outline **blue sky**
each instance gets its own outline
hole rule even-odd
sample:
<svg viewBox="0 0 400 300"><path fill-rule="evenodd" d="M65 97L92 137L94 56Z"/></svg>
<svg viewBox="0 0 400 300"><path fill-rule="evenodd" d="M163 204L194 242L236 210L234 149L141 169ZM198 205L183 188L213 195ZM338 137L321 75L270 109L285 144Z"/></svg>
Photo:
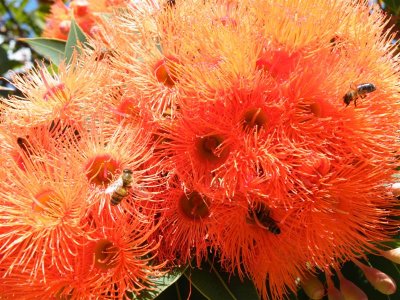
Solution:
<svg viewBox="0 0 400 300"><path fill-rule="evenodd" d="M38 6L37 0L29 0L29 1L26 7L26 11L31 11L37 8ZM21 0L6 0L6 4L15 3L21 2L19 1Z"/></svg>
<svg viewBox="0 0 400 300"><path fill-rule="evenodd" d="M36 0L30 0L26 8L27 11L31 11L37 8L38 5Z"/></svg>

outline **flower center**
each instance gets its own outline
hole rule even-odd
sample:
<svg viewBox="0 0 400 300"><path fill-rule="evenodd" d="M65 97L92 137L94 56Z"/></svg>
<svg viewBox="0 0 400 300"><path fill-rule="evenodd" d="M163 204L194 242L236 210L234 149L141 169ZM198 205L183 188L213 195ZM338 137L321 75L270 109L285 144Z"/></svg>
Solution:
<svg viewBox="0 0 400 300"><path fill-rule="evenodd" d="M273 51L268 53L264 53L256 62L256 68L263 71L268 73L277 80L282 81L287 80L291 74L295 69L299 61L300 57L300 53L297 52L290 54L285 51L281 50L276 50L278 51Z"/></svg>
<svg viewBox="0 0 400 300"><path fill-rule="evenodd" d="M102 239L96 243L94 256L95 254L95 266L102 269L109 269L114 268L117 264L118 249L111 241L104 239Z"/></svg>
<svg viewBox="0 0 400 300"><path fill-rule="evenodd" d="M206 136L198 139L197 144L197 150L199 155L201 159L204 159L210 162L217 163L221 163L226 160L229 153L229 149L225 147L220 147L223 142L223 137L219 135L212 135Z"/></svg>
<svg viewBox="0 0 400 300"><path fill-rule="evenodd" d="M32 207L33 211L38 212L42 212L48 207L50 202L55 202L55 201L59 202L60 197L54 190L50 189L45 189L40 192L34 196L35 200L33 202Z"/></svg>
<svg viewBox="0 0 400 300"><path fill-rule="evenodd" d="M321 105L318 103L314 103L310 104L310 109L313 114L317 117L321 117Z"/></svg>
<svg viewBox="0 0 400 300"><path fill-rule="evenodd" d="M209 206L210 202L208 198L202 197L198 192L194 191L188 194L183 194L180 198L179 203L182 211L189 219L196 220L207 217L210 213Z"/></svg>
<svg viewBox="0 0 400 300"><path fill-rule="evenodd" d="M278 224L275 220L271 218L270 214L270 210L264 203L260 202L259 202L251 206L249 206L248 210L248 214L246 218L246 220L248 224L257 225L257 226L266 230L276 235L278 235L282 232Z"/></svg>
<svg viewBox="0 0 400 300"><path fill-rule="evenodd" d="M122 121L123 118L129 118L135 120L139 120L140 116L140 112L138 107L135 103L132 98L125 98L119 105L116 111L118 121Z"/></svg>
<svg viewBox="0 0 400 300"><path fill-rule="evenodd" d="M178 80L177 77L177 72L176 67L177 61L175 58L169 57L168 60L164 59L160 60L155 64L154 69L155 75L158 81L166 86L170 88L172 88Z"/></svg>
<svg viewBox="0 0 400 300"><path fill-rule="evenodd" d="M267 124L268 120L266 113L260 108L253 108L245 112L244 117L244 127L249 129L254 128L258 129Z"/></svg>
<svg viewBox="0 0 400 300"><path fill-rule="evenodd" d="M304 161L297 169L299 173L298 172L298 176L302 181L307 188L311 188L313 186L320 186L320 179L328 174L331 168L331 164L329 158L322 154L313 153L313 155L310 155L309 159Z"/></svg>
<svg viewBox="0 0 400 300"><path fill-rule="evenodd" d="M110 183L116 171L120 166L120 164L108 154L99 155L89 160L85 167L87 179L90 181L88 182L101 186L106 185Z"/></svg>

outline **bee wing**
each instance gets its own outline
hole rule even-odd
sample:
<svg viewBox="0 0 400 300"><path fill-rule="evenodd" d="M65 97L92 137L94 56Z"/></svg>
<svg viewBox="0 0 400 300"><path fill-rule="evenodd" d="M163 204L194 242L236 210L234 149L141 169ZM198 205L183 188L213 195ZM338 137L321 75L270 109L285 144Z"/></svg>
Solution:
<svg viewBox="0 0 400 300"><path fill-rule="evenodd" d="M123 181L121 177L118 178L118 179L107 187L105 191L105 194L111 194L115 192L113 191L116 191L119 187L123 186Z"/></svg>

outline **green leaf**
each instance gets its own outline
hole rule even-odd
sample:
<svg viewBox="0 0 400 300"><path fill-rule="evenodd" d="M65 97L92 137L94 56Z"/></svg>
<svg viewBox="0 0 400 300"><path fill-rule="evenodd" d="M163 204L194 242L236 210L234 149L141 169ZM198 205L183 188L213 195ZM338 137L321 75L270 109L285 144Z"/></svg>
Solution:
<svg viewBox="0 0 400 300"><path fill-rule="evenodd" d="M391 14L392 13L396 15L398 15L398 14L400 10L400 2L397 0L384 0L386 1L381 1L385 3L384 4L385 10L389 10Z"/></svg>
<svg viewBox="0 0 400 300"><path fill-rule="evenodd" d="M0 47L0 75L4 75L6 72L15 68L23 65L21 62L13 60L9 60L8 58L7 51L2 47Z"/></svg>
<svg viewBox="0 0 400 300"><path fill-rule="evenodd" d="M64 55L66 45L65 41L57 39L43 38L22 38L18 39L28 44L38 53L55 64L55 65L59 65L61 61L65 58L65 53Z"/></svg>
<svg viewBox="0 0 400 300"><path fill-rule="evenodd" d="M183 269L177 269L169 273L164 276L158 278L154 278L152 281L156 286L155 290L149 290L143 291L140 295L136 296L132 294L130 298L137 300L151 300L155 299L165 290L170 286L176 282L182 275L186 268L181 268Z"/></svg>
<svg viewBox="0 0 400 300"><path fill-rule="evenodd" d="M184 274L197 290L199 290L208 300L217 300L221 299L228 300L240 300L244 299L249 300L259 300L260 298L252 282L248 279L241 281L238 277L232 276L216 269L214 265L210 263L201 267L202 269L187 269Z"/></svg>
<svg viewBox="0 0 400 300"><path fill-rule="evenodd" d="M83 45L87 43L87 39L85 34L76 22L74 18L71 21L71 25L65 49L65 56L68 64L69 63L70 63L73 56L73 52L76 50L79 54L82 51L80 50Z"/></svg>
<svg viewBox="0 0 400 300"><path fill-rule="evenodd" d="M0 69L0 75L4 75L6 72L15 68L23 66L23 64L21 62L13 60L9 60L4 63L1 64Z"/></svg>

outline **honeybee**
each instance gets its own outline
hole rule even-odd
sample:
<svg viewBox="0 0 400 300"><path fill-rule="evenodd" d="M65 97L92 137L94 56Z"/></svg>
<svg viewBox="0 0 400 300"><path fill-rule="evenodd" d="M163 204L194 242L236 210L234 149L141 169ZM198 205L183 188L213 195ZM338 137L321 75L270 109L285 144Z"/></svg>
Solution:
<svg viewBox="0 0 400 300"><path fill-rule="evenodd" d="M354 105L356 106L356 102L359 97L361 98L365 98L367 94L375 91L376 90L376 86L374 84L370 83L363 83L358 85L354 88L351 87L349 91L345 94L343 98L345 105L346 103L346 107L352 102L350 101L354 101Z"/></svg>
<svg viewBox="0 0 400 300"><path fill-rule="evenodd" d="M249 216L247 220L250 223L258 225L258 226L267 230L276 235L278 235L282 232L280 228L275 220L271 218L270 214L270 210L267 206L262 203L260 203L255 207L251 208L250 206L249 209Z"/></svg>
<svg viewBox="0 0 400 300"><path fill-rule="evenodd" d="M111 194L111 199L110 201L111 205L117 205L129 194L129 190L132 186L133 179L132 174L133 174L132 170L128 169L124 169L122 174L120 178L112 184L106 189L105 193L110 194Z"/></svg>

